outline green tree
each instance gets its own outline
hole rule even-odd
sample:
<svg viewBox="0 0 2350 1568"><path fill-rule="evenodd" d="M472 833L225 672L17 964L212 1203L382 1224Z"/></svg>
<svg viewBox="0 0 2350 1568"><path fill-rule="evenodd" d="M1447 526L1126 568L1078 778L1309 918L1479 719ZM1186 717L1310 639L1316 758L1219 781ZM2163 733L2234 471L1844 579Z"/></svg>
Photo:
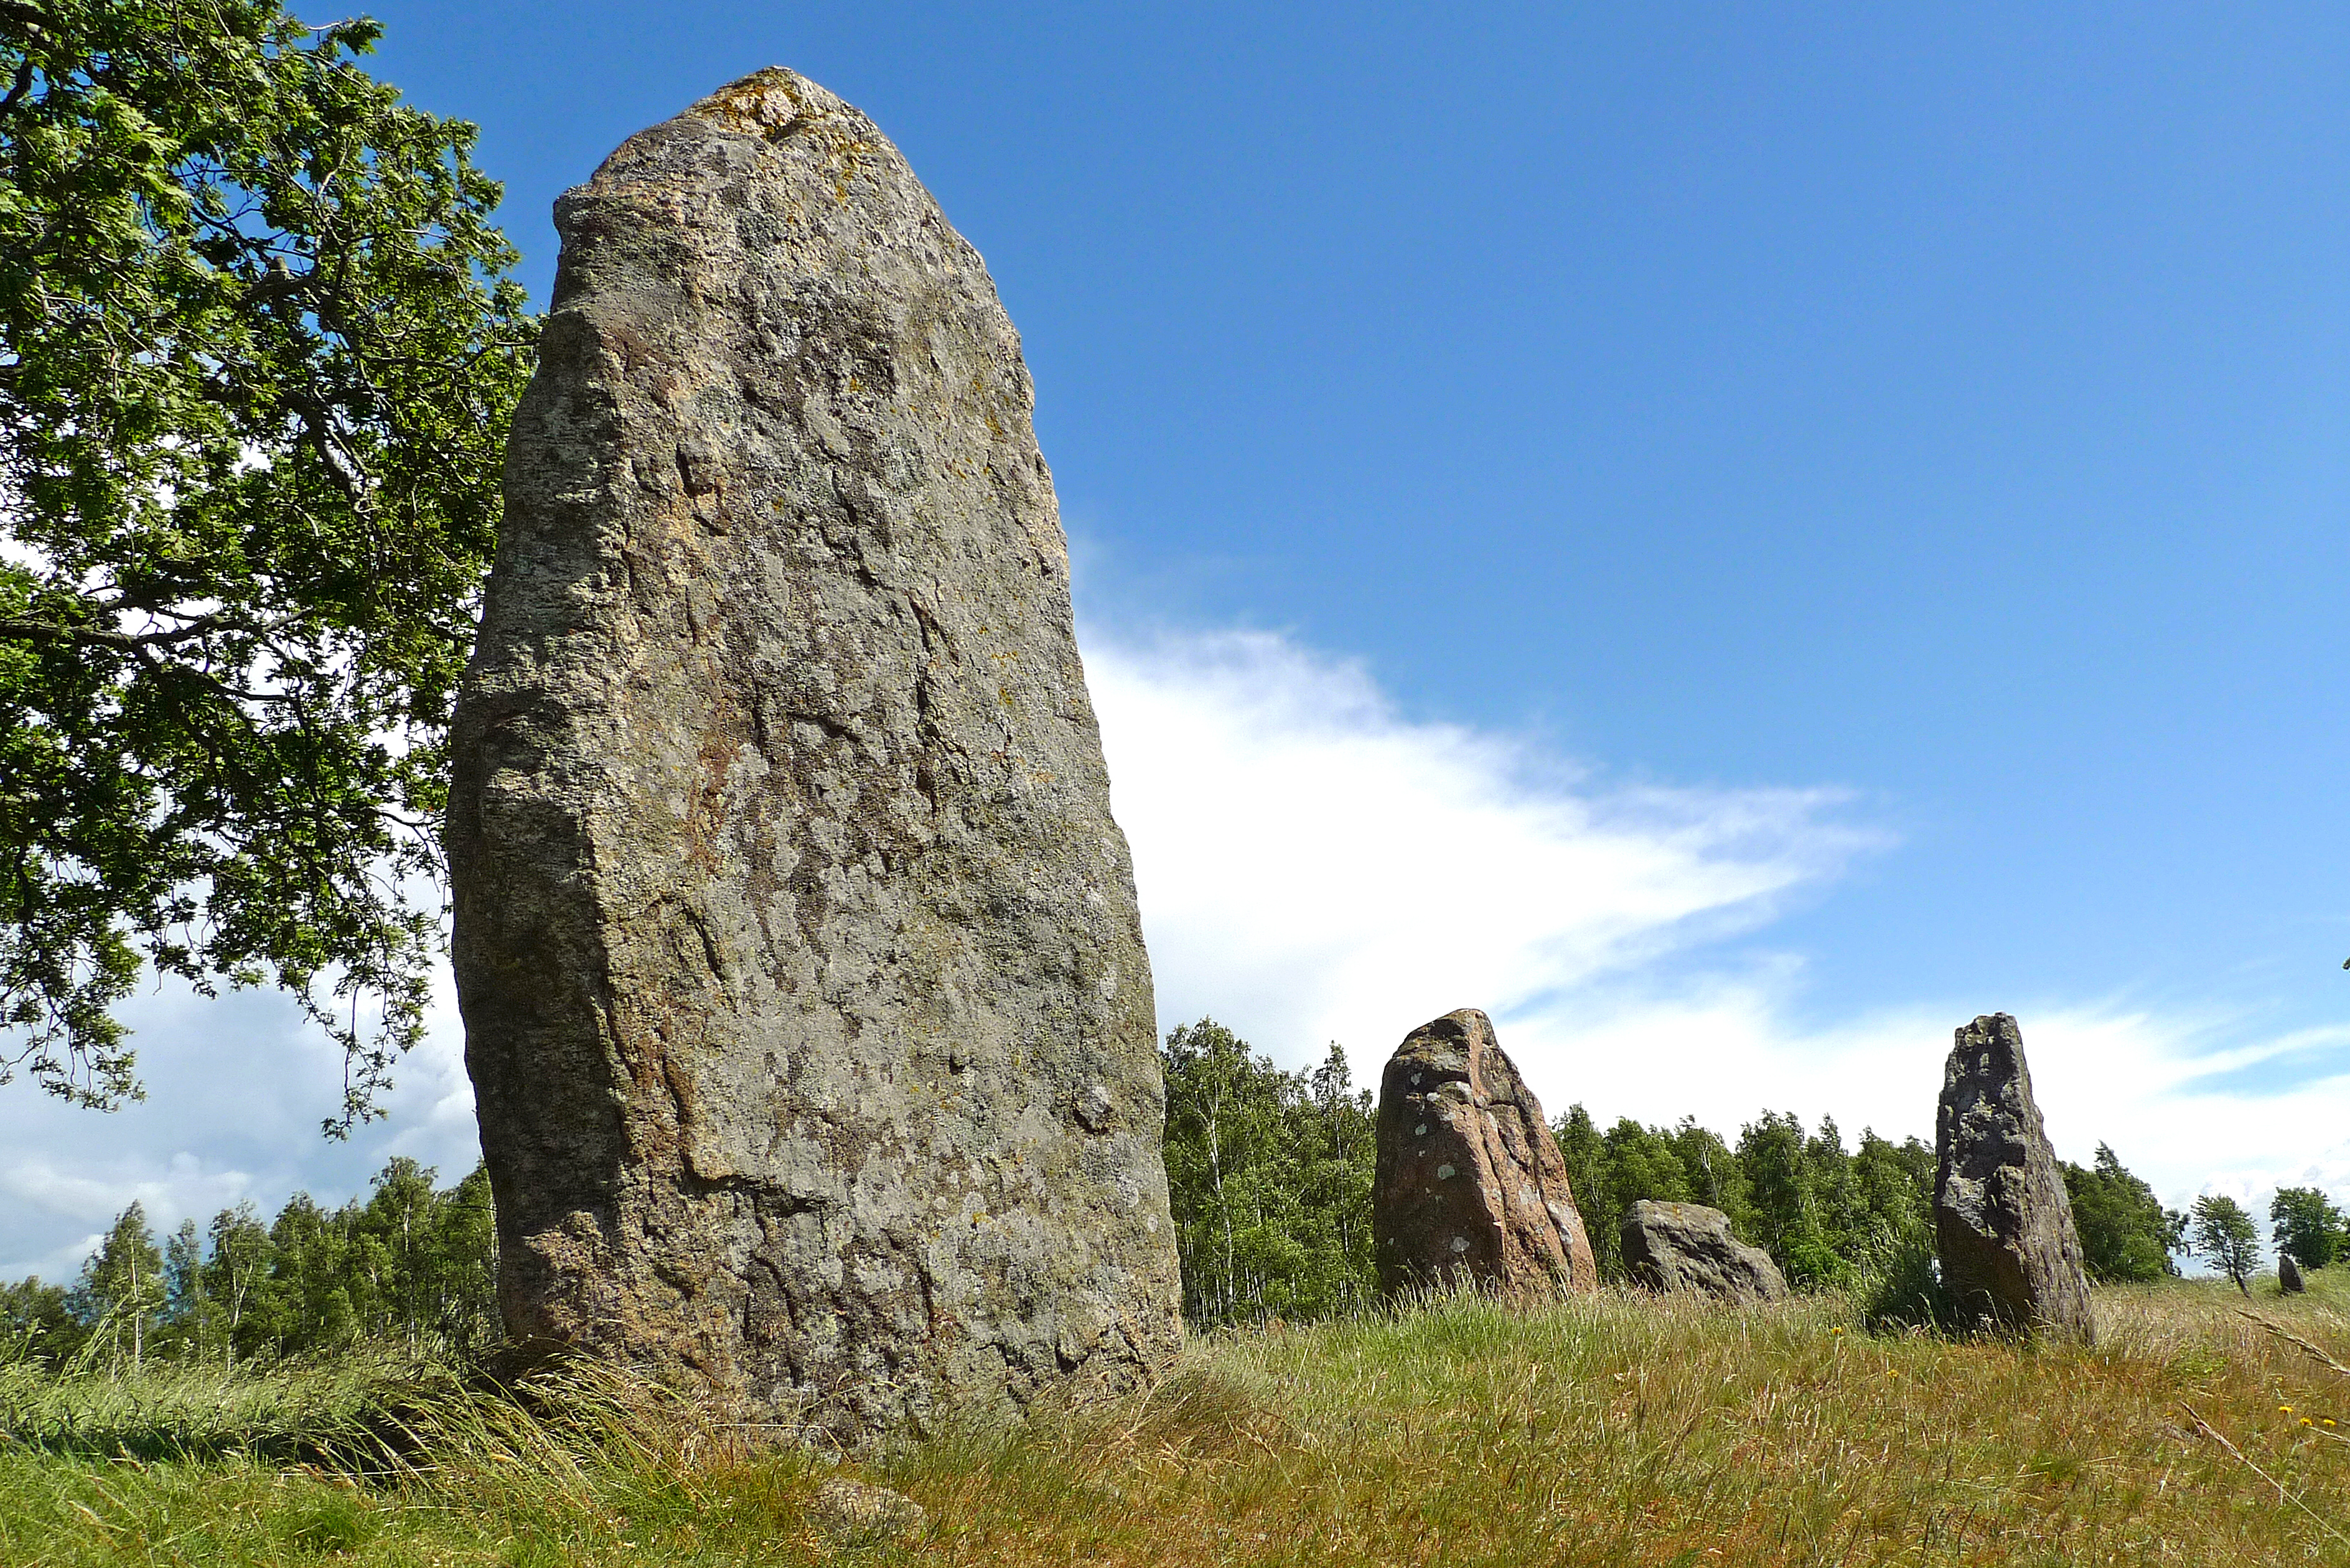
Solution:
<svg viewBox="0 0 2350 1568"><path fill-rule="evenodd" d="M2342 1254L2350 1220L2320 1189L2314 1187L2280 1188L2272 1201L2272 1238L2279 1251L2292 1256L2298 1264L2310 1269L2324 1268Z"/></svg>
<svg viewBox="0 0 2350 1568"><path fill-rule="evenodd" d="M1605 1141L1586 1107L1578 1102L1554 1121L1552 1128L1567 1174L1570 1192L1583 1220L1601 1277L1612 1279L1621 1276L1620 1242L1617 1228L1606 1222L1608 1200L1607 1158Z"/></svg>
<svg viewBox="0 0 2350 1568"><path fill-rule="evenodd" d="M476 1354L497 1343L503 1332L496 1302L497 1252L494 1203L485 1167L478 1166L453 1188L438 1195L434 1210L432 1254L432 1321L443 1344L460 1354ZM1362 1208L1367 1214L1367 1189L1366 1185Z"/></svg>
<svg viewBox="0 0 2350 1568"><path fill-rule="evenodd" d="M324 1209L307 1193L295 1193L270 1227L271 1273L255 1305L255 1316L268 1342L282 1354L340 1348L357 1338L361 1326L353 1299L354 1261L347 1215Z"/></svg>
<svg viewBox="0 0 2350 1568"><path fill-rule="evenodd" d="M1792 1283L1801 1286L1834 1285L1848 1282L1855 1271L1836 1251L1825 1226L1814 1189L1823 1173L1839 1177L1843 1150L1831 1123L1825 1124L1822 1141L1807 1137L1800 1119L1792 1114L1764 1111L1758 1120L1742 1127L1736 1156L1748 1181L1752 1215L1751 1240L1769 1251Z"/></svg>
<svg viewBox="0 0 2350 1568"><path fill-rule="evenodd" d="M1936 1159L1933 1148L1913 1136L1897 1145L1866 1128L1851 1163L1854 1216L1855 1266L1872 1272L1884 1268L1897 1251L1929 1236Z"/></svg>
<svg viewBox="0 0 2350 1568"><path fill-rule="evenodd" d="M417 1037L441 922L406 890L438 869L446 726L497 521L497 471L509 410L527 373L534 327L506 271L516 257L489 219L500 189L469 164L474 128L410 109L354 63L380 33L365 19L310 31L267 0L11 0L0 5L0 1064L76 1103L110 1107L140 1094L133 1054L112 1011L145 964L193 983L283 986L346 1052L345 1095L329 1133L370 1115L396 1054Z"/></svg>
<svg viewBox="0 0 2350 1568"><path fill-rule="evenodd" d="M2191 1214L2191 1244L2194 1253L2221 1271L2249 1296L2249 1278L2260 1264L2261 1250L2255 1220L2233 1199L2221 1195L2206 1195L2196 1199Z"/></svg>
<svg viewBox="0 0 2350 1568"><path fill-rule="evenodd" d="M1733 1151L1718 1134L1699 1125L1693 1116L1685 1116L1669 1135L1691 1193L1690 1199L1725 1213L1738 1235L1750 1235L1754 1217L1749 1196L1749 1184Z"/></svg>
<svg viewBox="0 0 2350 1568"><path fill-rule="evenodd" d="M1165 1146L1187 1317L1204 1325L1277 1316L1305 1318L1348 1309L1367 1299L1376 1285L1370 1242L1369 1195L1375 1161L1370 1096L1355 1092L1337 1047L1312 1075L1285 1073L1211 1018L1170 1033L1161 1054L1168 1095Z"/></svg>
<svg viewBox="0 0 2350 1568"><path fill-rule="evenodd" d="M0 1286L0 1365L19 1356L53 1367L71 1358L82 1345L88 1332L74 1315L67 1289L33 1277Z"/></svg>
<svg viewBox="0 0 2350 1568"><path fill-rule="evenodd" d="M2151 1282L2178 1272L2169 1255L2175 1244L2173 1218L2164 1210L2147 1184L2123 1167L2108 1145L2099 1143L2092 1168L2066 1162L2061 1167L2090 1277L2106 1282Z"/></svg>
<svg viewBox="0 0 2350 1568"><path fill-rule="evenodd" d="M435 1170L400 1156L375 1177L369 1196L338 1217L349 1241L344 1284L364 1334L380 1341L402 1341L412 1352L433 1341L463 1352L484 1343L494 1311L494 1232L485 1171L479 1170L448 1192L435 1189Z"/></svg>
<svg viewBox="0 0 2350 1568"><path fill-rule="evenodd" d="M203 1239L193 1219L184 1220L163 1243L162 1274L164 1292L159 1343L184 1359L207 1355L213 1347L216 1327L203 1273Z"/></svg>
<svg viewBox="0 0 2350 1568"><path fill-rule="evenodd" d="M134 1371L142 1365L149 1337L168 1300L162 1252L157 1245L140 1203L134 1201L119 1216L96 1253L85 1264L68 1300L74 1316L116 1356L127 1350Z"/></svg>
<svg viewBox="0 0 2350 1568"><path fill-rule="evenodd" d="M1314 1302L1299 1303L1302 1316L1349 1311L1367 1303L1377 1293L1376 1264L1370 1220L1376 1162L1375 1100L1370 1090L1355 1090L1344 1050L1334 1041L1322 1063L1306 1077L1305 1100L1292 1112L1293 1143L1299 1163L1301 1200L1309 1220L1309 1272L1315 1284Z"/></svg>
<svg viewBox="0 0 2350 1568"><path fill-rule="evenodd" d="M1589 1204L1583 1211L1605 1279L1623 1278L1621 1229L1634 1203L1644 1199L1671 1202L1691 1201L1691 1188L1677 1146L1663 1129L1645 1127L1631 1117L1622 1117L1601 1137L1600 1166Z"/></svg>
<svg viewBox="0 0 2350 1568"><path fill-rule="evenodd" d="M262 1225L250 1202L217 1213L207 1230L207 1254L203 1266L203 1289L217 1323L217 1343L224 1358L231 1362L264 1348L268 1341L257 1330L254 1308L266 1286L274 1261L274 1247L268 1229Z"/></svg>

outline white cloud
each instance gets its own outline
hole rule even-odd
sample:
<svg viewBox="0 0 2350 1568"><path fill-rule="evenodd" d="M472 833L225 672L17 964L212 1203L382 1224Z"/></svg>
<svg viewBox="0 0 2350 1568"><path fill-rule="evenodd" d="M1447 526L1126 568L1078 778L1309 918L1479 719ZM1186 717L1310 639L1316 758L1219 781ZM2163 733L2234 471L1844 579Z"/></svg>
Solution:
<svg viewBox="0 0 2350 1568"><path fill-rule="evenodd" d="M1112 769L1114 806L1132 842L1163 1027L1211 1013L1292 1067L1342 1042L1359 1082L1373 1083L1388 1050L1414 1025L1458 1005L1484 1007L1546 1106L1666 1123L1690 1114L1730 1135L1765 1107L1929 1139L1944 1056L1972 1005L1932 997L1822 1024L1803 1022L1804 965L1794 956L1728 959L1707 943L1763 925L1792 894L1821 891L1852 857L1888 840L1839 818L1849 798L1835 789L1619 790L1504 737L1401 717L1358 666L1323 659L1274 635L1089 640L1087 668ZM2102 1138L2174 1205L2221 1189L2259 1207L2278 1183L2315 1180L2350 1197L2350 1079L2301 1083L2290 1094L2218 1089L2213 1077L2300 1051L2350 1043L2350 1029L2248 1038L2226 1018L2161 1017L2111 1002L2056 997L2018 1006L2038 1094L2060 1155L2085 1162Z"/></svg>
<svg viewBox="0 0 2350 1568"><path fill-rule="evenodd" d="M1933 1137L1934 1106L1953 1030L1971 1015L1964 1003L1914 1004L1818 1028L1791 1022L1801 971L1790 964L1759 978L1690 977L1679 998L1644 990L1627 997L1591 1000L1583 1010L1539 1009L1508 1019L1508 1042L1540 1093L1583 1099L1598 1112L1660 1122L1689 1113L1729 1134L1763 1107L1835 1117L1849 1138L1868 1126L1887 1136ZM2207 1085L2212 1075L2346 1037L2350 1032L2304 1033L2245 1044L2224 1019L2170 1019L2114 1004L2045 999L2015 1006L2044 1120L2060 1157L2086 1164L2102 1140L2174 1207L2185 1208L2199 1191L2228 1192L2262 1214L2275 1186L2314 1181L2350 1199L2350 1141L2344 1133L2350 1078L2296 1083L2288 1092L2220 1091Z"/></svg>
<svg viewBox="0 0 2350 1568"><path fill-rule="evenodd" d="M1268 634L1234 634L1091 648L1087 668L1113 777L1113 804L1132 844L1163 1023L1210 1013L1291 1051L1318 1054L1327 1038L1381 1054L1411 1025L1453 1007L1476 1004L1502 1015L1695 942L1766 920L1782 895L1824 878L1877 837L1833 820L1845 796L1830 790L1606 790L1503 738L1400 718L1358 667L1319 659Z"/></svg>
<svg viewBox="0 0 2350 1568"><path fill-rule="evenodd" d="M14 1084L0 1092L0 1281L34 1273L53 1281L69 1277L115 1214L135 1199L161 1234L192 1218L202 1226L217 1210L250 1199L266 1216L296 1190L307 1189L329 1203L352 1196L393 1154L411 1154L452 1179L468 1171L478 1156L470 1091L462 1065L462 1037L445 977L431 1014L428 1039L402 1063L386 1120L362 1128L346 1144L323 1139L318 1123L340 1103L340 1058L283 997L262 991L206 1000L175 984L161 985L127 1008L150 1097L107 1116L77 1109Z"/></svg>
<svg viewBox="0 0 2350 1568"><path fill-rule="evenodd" d="M1485 1007L1546 1104L1667 1122L1689 1113L1730 1135L1764 1107L1929 1137L1943 1055L1971 1006L1933 997L1822 1023L1799 956L1753 952L1750 939L1793 898L1824 897L1854 856L1888 847L1888 836L1853 824L1850 796L1832 789L1681 790L1616 786L1506 736L1402 717L1362 670L1261 633L1130 641L1089 637L1086 652L1122 821L1132 842L1163 1024L1211 1013L1293 1066L1343 1041L1364 1083L1409 1027L1458 1005ZM415 1156L453 1179L477 1158L461 1037L444 976L426 1044L402 1065L390 1118L339 1146L320 1139L317 1121L339 1101L338 1062L281 998L251 993L209 1002L167 987L131 1010L152 1098L113 1117L79 1113L15 1086L0 1093L0 1278L68 1276L113 1213L136 1198L162 1229L248 1198L266 1212L299 1187L340 1202L396 1152ZM2188 1018L2095 998L2052 997L2017 1005L2049 1129L2063 1156L2085 1160L2102 1137L2176 1206L2208 1187L2256 1205L2276 1183L2314 1180L2350 1198L2350 1078L2258 1094L2214 1076L2350 1042L2350 1029L2258 1038L2226 1017Z"/></svg>

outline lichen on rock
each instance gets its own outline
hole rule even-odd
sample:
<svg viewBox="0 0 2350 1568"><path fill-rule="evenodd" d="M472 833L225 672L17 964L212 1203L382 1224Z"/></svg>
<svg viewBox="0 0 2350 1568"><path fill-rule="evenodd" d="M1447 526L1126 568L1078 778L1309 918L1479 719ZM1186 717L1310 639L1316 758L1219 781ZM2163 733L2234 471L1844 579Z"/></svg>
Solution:
<svg viewBox="0 0 2350 1568"><path fill-rule="evenodd" d="M510 437L504 529L456 723L451 820L455 968L501 1238L501 1300L510 1334L606 1352L852 1438L890 1430L950 1405L1016 1409L1047 1386L1125 1386L1180 1343L1149 967L1072 626L1066 541L1031 420L1033 384L985 267L873 123L814 82L769 69L632 138L556 207L563 250L538 367Z"/></svg>
<svg viewBox="0 0 2350 1568"><path fill-rule="evenodd" d="M1377 1117L1373 1221L1375 1259L1383 1290L1467 1285L1514 1293L1546 1294L1596 1287L1594 1259L1560 1153L1536 1098L1500 1045L1489 1018L1478 1009L1461 1009L1424 1024L1404 1039L1383 1071Z"/></svg>
<svg viewBox="0 0 2350 1568"><path fill-rule="evenodd" d="M1982 1016L1956 1031L1938 1108L1934 1217L1942 1287L1962 1318L1982 1326L2094 1339L2094 1322L2084 1259L2067 1193L2035 1101L2016 1020L2004 1013Z"/></svg>
<svg viewBox="0 0 2350 1568"><path fill-rule="evenodd" d="M1688 1293L1741 1303L1777 1301L1789 1294L1784 1277L1767 1251L1736 1239L1727 1215L1717 1210L1698 1204L1642 1199L1633 1202L1620 1229L1620 1249L1627 1273L1635 1284L1663 1293Z"/></svg>

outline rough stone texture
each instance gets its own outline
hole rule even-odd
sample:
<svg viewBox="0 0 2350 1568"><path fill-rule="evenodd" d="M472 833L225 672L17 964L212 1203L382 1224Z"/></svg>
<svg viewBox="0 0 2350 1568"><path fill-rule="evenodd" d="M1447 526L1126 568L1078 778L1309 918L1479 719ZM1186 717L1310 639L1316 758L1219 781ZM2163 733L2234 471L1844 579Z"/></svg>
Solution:
<svg viewBox="0 0 2350 1568"><path fill-rule="evenodd" d="M2303 1293L2306 1288L2304 1277L2295 1260L2289 1254L2279 1251L2278 1267L2280 1291L2284 1293Z"/></svg>
<svg viewBox="0 0 2350 1568"><path fill-rule="evenodd" d="M920 1533L927 1523L926 1511L906 1495L884 1487L837 1477L825 1481L812 1500L807 1512L819 1530L832 1543L847 1548L870 1548L899 1541Z"/></svg>
<svg viewBox="0 0 2350 1568"><path fill-rule="evenodd" d="M1049 1384L1118 1386L1180 1343L1149 970L1073 631L1065 538L1031 422L1032 384L985 268L872 122L812 82L769 69L631 139L555 209L564 245L537 373L513 425L501 545L457 722L451 821L455 967L501 1235L501 1303L509 1333L619 1355L740 1402L859 1438L900 1426L945 1402L1014 1409Z"/></svg>
<svg viewBox="0 0 2350 1568"><path fill-rule="evenodd" d="M1464 1008L1425 1024L1406 1038L1384 1068L1378 1114L1373 1222L1376 1261L1383 1288L1390 1292L1431 1285L1476 1284L1514 1293L1596 1288L1596 1272L1587 1237L1541 1106L1499 1044L1487 1014Z"/></svg>
<svg viewBox="0 0 2350 1568"><path fill-rule="evenodd" d="M1765 1251L1736 1240L1725 1213L1701 1205L1644 1199L1634 1202L1620 1230L1621 1251L1627 1273L1636 1284L1661 1292L1691 1292L1739 1303L1770 1302L1789 1294L1783 1275Z"/></svg>
<svg viewBox="0 0 2350 1568"><path fill-rule="evenodd" d="M1961 1314L1979 1324L2093 1338L2094 1327L2083 1254L2064 1182L2033 1095L2019 1029L2012 1016L1981 1016L1956 1032L1938 1109L1935 1220L1942 1283Z"/></svg>

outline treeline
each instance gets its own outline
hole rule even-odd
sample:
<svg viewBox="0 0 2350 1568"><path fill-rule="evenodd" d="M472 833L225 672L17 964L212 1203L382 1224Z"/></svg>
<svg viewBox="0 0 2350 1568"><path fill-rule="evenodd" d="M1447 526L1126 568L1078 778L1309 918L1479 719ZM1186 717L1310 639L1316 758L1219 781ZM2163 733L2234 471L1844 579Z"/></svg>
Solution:
<svg viewBox="0 0 2350 1568"><path fill-rule="evenodd" d="M1338 1046L1312 1071L1284 1072L1211 1019L1174 1030L1161 1053L1168 1087L1167 1158L1188 1320L1205 1325L1331 1314L1369 1301L1377 1291L1369 1237L1375 1145L1373 1093L1355 1090ZM1669 1128L1622 1118L1603 1132L1579 1103L1553 1125L1605 1281L1623 1279L1618 1231L1630 1205L1642 1199L1700 1203L1724 1211L1740 1238L1767 1250L1795 1287L1864 1289L1925 1267L1932 1249L1933 1147L1913 1137L1896 1143L1866 1129L1851 1147L1831 1117L1810 1129L1793 1113L1765 1111L1731 1140L1687 1117ZM2091 1276L2105 1282L2152 1281L2178 1272L2171 1254L2186 1249L2186 1217L2164 1210L2151 1189L2101 1143L2091 1166L2063 1165ZM2303 1214L2303 1229L2337 1238L2336 1248L2350 1252L2350 1231L2335 1213L2333 1230Z"/></svg>
<svg viewBox="0 0 2350 1568"><path fill-rule="evenodd" d="M72 1285L48 1284L36 1278L0 1286L0 1355L12 1351L53 1366L140 1363L153 1358L226 1362L339 1349L362 1341L472 1355L496 1338L494 1223L486 1174L479 1168L450 1189L436 1189L434 1169L400 1157L378 1174L368 1195L332 1210L298 1193L265 1226L249 1203L219 1212L202 1231L192 1219L159 1242L140 1203L125 1209Z"/></svg>
<svg viewBox="0 0 2350 1568"><path fill-rule="evenodd" d="M1309 1318L1345 1313L1370 1301L1378 1293L1370 1232L1375 1096L1354 1088L1344 1053L1334 1044L1322 1065L1306 1072L1284 1073L1210 1018L1173 1030L1161 1049L1167 1092L1165 1150L1181 1268L1184 1315L1195 1324Z"/></svg>
<svg viewBox="0 0 2350 1568"><path fill-rule="evenodd" d="M139 1204L127 1209L70 1286L29 1280L0 1286L0 1357L14 1350L54 1365L170 1358L229 1361L333 1350L366 1340L474 1355L496 1343L494 1220L484 1171L439 1190L432 1169L396 1158L375 1178L369 1194L332 1210L298 1193L265 1225L247 1204L157 1239ZM1336 1044L1314 1069L1285 1072L1211 1019L1175 1029L1161 1045L1168 1098L1165 1147L1187 1319L1200 1326L1343 1314L1377 1297L1371 1228L1376 1105ZM1697 1202L1723 1210L1740 1237L1767 1250L1796 1288L1864 1290L1918 1274L1930 1256L1934 1150L1915 1137L1896 1143L1866 1129L1851 1147L1832 1118L1810 1128L1792 1113L1765 1111L1731 1140L1687 1117L1668 1127L1621 1118L1603 1132L1579 1103L1553 1126L1604 1280L1623 1279L1618 1234L1627 1209L1641 1199ZM2192 1249L2240 1280L2258 1253L2251 1218L2224 1198L2199 1202L2193 1229L2100 1143L2091 1166L2063 1165L2091 1277L2106 1282L2153 1281L2178 1272L2174 1256ZM2285 1188L2271 1206L2277 1246L2311 1269L2350 1256L2350 1220L2315 1188Z"/></svg>

